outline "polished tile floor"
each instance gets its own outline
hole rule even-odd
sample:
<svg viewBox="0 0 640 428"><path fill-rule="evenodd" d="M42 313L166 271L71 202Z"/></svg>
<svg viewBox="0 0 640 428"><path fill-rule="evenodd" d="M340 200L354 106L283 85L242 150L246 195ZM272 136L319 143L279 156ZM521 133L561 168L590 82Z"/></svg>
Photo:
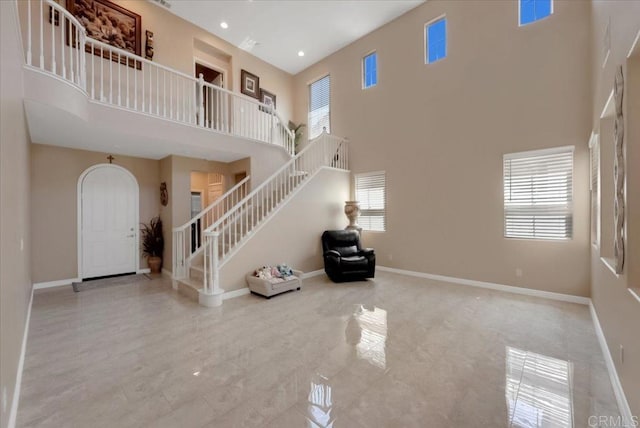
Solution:
<svg viewBox="0 0 640 428"><path fill-rule="evenodd" d="M590 415L617 415L615 401L587 307L379 272L375 281L335 285L322 276L304 280L304 289L267 300L249 295L226 301L221 308L206 309L172 291L169 280L140 276L113 281L75 293L68 287L35 292L18 416L18 427L311 427L587 427Z"/></svg>

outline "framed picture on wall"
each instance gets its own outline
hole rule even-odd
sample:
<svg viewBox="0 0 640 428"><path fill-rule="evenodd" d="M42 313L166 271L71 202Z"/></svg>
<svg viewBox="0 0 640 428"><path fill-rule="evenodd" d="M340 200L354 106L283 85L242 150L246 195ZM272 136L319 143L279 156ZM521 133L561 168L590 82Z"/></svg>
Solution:
<svg viewBox="0 0 640 428"><path fill-rule="evenodd" d="M273 107L273 109L276 109L276 95L266 90L262 89L260 91L261 96L260 97L262 103L269 105Z"/></svg>
<svg viewBox="0 0 640 428"><path fill-rule="evenodd" d="M254 98L260 99L260 94L259 77L245 70L241 70L241 93Z"/></svg>
<svg viewBox="0 0 640 428"><path fill-rule="evenodd" d="M139 56L141 52L141 16L107 0L67 0L68 11L77 18L87 31L87 36L107 44Z"/></svg>

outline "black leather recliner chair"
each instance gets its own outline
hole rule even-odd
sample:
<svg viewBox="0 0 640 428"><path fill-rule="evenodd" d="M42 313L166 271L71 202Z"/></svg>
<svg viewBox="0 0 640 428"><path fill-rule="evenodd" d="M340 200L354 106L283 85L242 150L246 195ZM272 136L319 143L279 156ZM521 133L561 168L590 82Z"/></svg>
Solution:
<svg viewBox="0 0 640 428"><path fill-rule="evenodd" d="M354 230L336 230L334 231L325 231L322 235L323 256L326 273L333 282L340 282L362 280L368 278L374 278L375 272L375 254L373 249L369 248L362 249L358 232Z"/></svg>

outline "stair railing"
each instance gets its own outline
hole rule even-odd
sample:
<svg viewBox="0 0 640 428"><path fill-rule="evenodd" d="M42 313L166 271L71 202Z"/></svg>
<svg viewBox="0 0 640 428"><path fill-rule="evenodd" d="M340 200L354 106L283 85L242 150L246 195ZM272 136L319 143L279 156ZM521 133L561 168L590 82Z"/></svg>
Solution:
<svg viewBox="0 0 640 428"><path fill-rule="evenodd" d="M217 295L223 293L219 281L219 270L251 235L254 230L280 207L300 186L324 167L336 168L343 170L348 170L348 140L324 133L313 140L298 154L278 170L204 231L204 294Z"/></svg>
<svg viewBox="0 0 640 428"><path fill-rule="evenodd" d="M27 0L17 2L19 10L26 23L22 38L27 40L25 48L26 66L60 78L81 90L93 101L189 125L281 146L293 156L295 137L273 107L251 98L216 86L204 81L202 75L196 78L89 37L82 23L56 2L51 0Z"/></svg>
<svg viewBox="0 0 640 428"><path fill-rule="evenodd" d="M232 208L248 194L250 187L250 176L247 176L186 223L173 229L173 276L176 280L188 276L190 262L193 257L201 252L204 231L212 225L227 212Z"/></svg>

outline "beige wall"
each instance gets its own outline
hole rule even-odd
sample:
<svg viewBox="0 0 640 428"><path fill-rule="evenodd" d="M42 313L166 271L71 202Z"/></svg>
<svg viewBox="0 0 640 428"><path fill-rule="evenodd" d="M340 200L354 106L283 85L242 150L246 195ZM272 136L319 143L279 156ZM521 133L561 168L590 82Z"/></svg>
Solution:
<svg viewBox="0 0 640 428"><path fill-rule="evenodd" d="M31 217L32 237L32 274L34 283L74 278L78 276L77 266L77 185L80 175L88 168L94 165L108 162L106 158L109 154L34 144L31 147L31 203L33 208ZM123 156L115 156L113 163L126 168L136 177L139 188L139 204L140 222L146 222L160 213L159 189L160 181L160 161ZM140 267L146 267L146 260L141 256ZM165 224L165 237L170 230L169 224Z"/></svg>
<svg viewBox="0 0 640 428"><path fill-rule="evenodd" d="M247 287L245 276L258 266L286 263L293 268L308 272L323 268L323 263L320 236L324 230L341 229L348 223L343 211L344 201L348 198L349 188L349 175L345 172L325 169L320 171L309 183L253 236L221 269L220 278L223 290L231 291Z"/></svg>
<svg viewBox="0 0 640 428"><path fill-rule="evenodd" d="M13 399L23 336L25 331L26 317L32 288L30 264L30 240L31 230L29 222L30 200L28 195L30 190L29 137L27 130L22 101L23 94L22 57L15 17L15 3L2 1L0 7L0 208L0 426L4 427L8 426Z"/></svg>
<svg viewBox="0 0 640 428"><path fill-rule="evenodd" d="M638 332L640 324L640 302L628 292L628 287L638 287L640 283L640 232L640 172L637 167L640 163L640 48L636 47L633 57L627 64L626 57L640 29L640 2L626 1L594 1L591 6L592 12L592 59L591 63L593 100L591 113L594 132L601 132L601 141L612 140L610 127L600 125L600 117L613 86L615 68L620 65L625 65L625 141L627 156L627 256L623 275L615 276L599 257L613 255L612 249L607 247L613 244L611 233L605 236L605 231L612 229L613 180L605 175L612 173L613 153L601 153L602 167L601 171L603 188L601 201L603 208L602 225L603 237L601 250L592 246L592 267L591 296L629 404L633 414L640 415L640 342ZM609 57L604 67L603 42L607 22L611 22L611 49ZM602 150L613 150L612 144L602 144ZM624 346L624 364L620 359L620 346Z"/></svg>
<svg viewBox="0 0 640 428"><path fill-rule="evenodd" d="M582 296L589 296L589 231L588 142L590 128L589 31L589 2L557 1L553 17L519 29L517 2L497 1L468 2L431 0L295 76L295 121L307 123L308 83L327 73L331 73L331 132L350 138L350 160L353 173L385 170L387 182L387 232L364 234L364 244L377 249L379 264L398 268ZM504 239L503 230L502 154L567 145L575 145L574 196L574 235L571 241L559 242ZM448 19L448 58L433 64L424 65L424 24L445 13ZM378 53L379 79L376 88L361 90L361 57L375 49ZM522 269L522 277L516 276L516 269Z"/></svg>
<svg viewBox="0 0 640 428"><path fill-rule="evenodd" d="M153 61L178 70L190 75L195 75L194 56L202 57L202 48L194 47L194 41L199 40L198 46L204 44L231 56L232 76L229 80L231 84L230 89L236 92L240 92L240 70L245 69L260 77L260 83L262 87L276 94L278 111L285 120L292 116L292 85L293 79L291 75L232 45L156 5L149 1L131 0L115 0L116 3L140 15L142 22L142 56L144 56L144 41L145 29L154 32L154 44L155 48ZM210 55L203 59L212 61Z"/></svg>

